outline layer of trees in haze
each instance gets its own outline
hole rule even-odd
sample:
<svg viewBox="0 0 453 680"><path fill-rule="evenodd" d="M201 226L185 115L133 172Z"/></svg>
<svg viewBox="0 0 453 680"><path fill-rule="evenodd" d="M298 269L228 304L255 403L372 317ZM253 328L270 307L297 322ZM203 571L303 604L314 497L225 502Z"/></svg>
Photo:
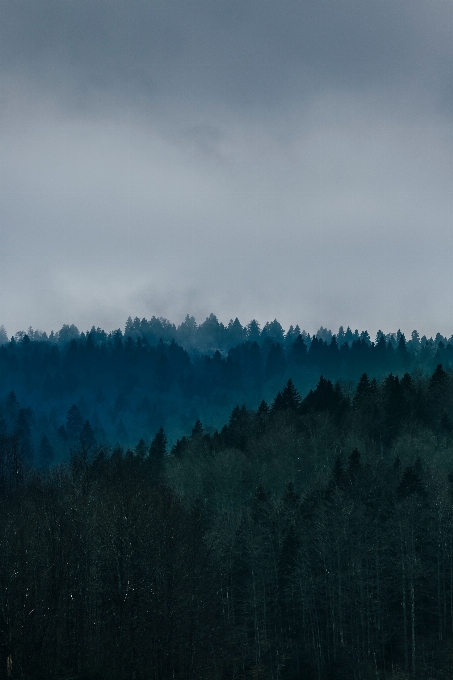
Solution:
<svg viewBox="0 0 453 680"><path fill-rule="evenodd" d="M49 334L31 327L26 331L19 331L12 337L19 342L26 334L30 340L41 341L48 341L55 344L63 345L72 340L84 339L90 334L97 343L119 335L125 338L142 339L153 345L162 340L166 342L174 341L185 349L203 352L213 352L217 350L224 352L246 341L262 343L267 340L278 342L287 346L301 334L309 348L312 338L305 330L301 331L299 325L289 327L286 332L277 320L265 323L262 329L255 319L243 327L238 318L230 320L227 325L220 322L212 312L203 323L198 324L193 316L187 315L182 323L177 326L165 318L154 316L150 319L128 318L124 331L118 330L108 333L99 328L92 327L90 331L82 332L73 324L64 324L60 330ZM341 327L335 336L336 343L340 346L346 343L350 346L359 339L371 343L370 337L367 331L352 330ZM449 339L438 332L434 338L420 337L417 331L413 331L407 347L415 351L428 342L438 345L441 340L445 344L453 344L453 334ZM331 330L321 326L313 337L331 344L334 335ZM401 336L401 331L385 335L386 342L390 342L396 348ZM9 339L5 327L0 324L0 345L8 343ZM376 341L383 335L382 331L378 331Z"/></svg>
<svg viewBox="0 0 453 680"><path fill-rule="evenodd" d="M237 402L255 409L263 398L269 402L290 376L303 396L316 385L321 373L330 380L357 381L362 373L378 378L392 372L397 376L414 369L429 374L439 362L446 368L452 367L453 341L438 334L435 339L420 338L415 330L408 341L400 332L386 335L379 331L373 343L367 333L340 328L336 335L321 327L314 337L291 326L286 333L276 319L261 328L255 320L243 327L237 319L225 326L212 314L199 326L189 315L178 327L164 319L128 319L125 330L107 333L98 328L81 334L75 326L64 325L57 333L46 334L32 329L17 333L9 341L4 328L0 327L0 427L10 434L15 433L36 465L44 467L51 461L63 460L82 435L111 448L117 444L133 447L140 438L148 445L162 426L171 444L189 431L197 419L219 429Z"/></svg>
<svg viewBox="0 0 453 680"><path fill-rule="evenodd" d="M48 337L31 329L10 339L1 331L0 342L0 677L66 680L217 679L329 680L451 677L453 660L453 341L439 335L433 339L378 333L374 343L366 332L320 330L313 336L292 327L285 333L277 320L261 328L253 321L245 328L236 320L225 327L212 315L198 327L190 317L179 328L161 319L127 321L125 332L80 332L71 325Z"/></svg>

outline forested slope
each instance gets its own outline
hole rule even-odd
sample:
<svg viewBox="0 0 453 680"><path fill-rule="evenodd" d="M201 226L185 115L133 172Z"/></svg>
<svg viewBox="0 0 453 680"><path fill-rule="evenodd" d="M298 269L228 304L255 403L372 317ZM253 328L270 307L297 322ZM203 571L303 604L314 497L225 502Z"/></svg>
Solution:
<svg viewBox="0 0 453 680"><path fill-rule="evenodd" d="M72 447L69 462L47 471L37 471L23 459L17 435L4 433L1 438L0 573L0 666L3 676L43 678L156 678L264 678L338 680L354 678L450 678L453 644L453 379L440 364L426 378L417 371L375 380L364 374L353 387L322 378L303 400L290 380L269 404L262 402L257 409L235 406L226 424L217 431L206 431L200 421L168 451L162 429L154 438L150 448L141 444L134 450L108 449L81 437Z"/></svg>
<svg viewBox="0 0 453 680"><path fill-rule="evenodd" d="M408 342L401 333L386 335L379 332L374 342L363 332L340 329L336 336L322 327L314 337L291 326L285 334L277 320L260 329L256 321L243 328L237 319L225 327L212 315L199 327L190 317L178 327L164 320L129 320L124 333L118 331L108 334L98 328L82 334L73 326L65 326L51 337L29 328L28 333L20 333L0 346L0 430L19 436L24 455L40 467L65 458L78 440L86 424L85 436L107 446L121 445L135 447L141 438L148 447L161 426L171 443L189 432L198 418L206 425L220 428L237 402L256 409L262 399L270 401L290 377L303 395L316 386L321 374L329 379L356 382L364 372L379 379L391 372L400 376L415 369L429 375L440 362L446 368L453 367L453 344L438 335L435 340L420 339L415 331Z"/></svg>

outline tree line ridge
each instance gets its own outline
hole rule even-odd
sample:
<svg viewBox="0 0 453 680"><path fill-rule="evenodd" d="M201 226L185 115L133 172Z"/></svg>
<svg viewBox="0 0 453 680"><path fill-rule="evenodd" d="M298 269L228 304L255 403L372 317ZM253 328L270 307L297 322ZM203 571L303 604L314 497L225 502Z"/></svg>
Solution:
<svg viewBox="0 0 453 680"><path fill-rule="evenodd" d="M352 330L349 326L345 329L341 326L336 334L322 326L312 336L300 327L291 325L286 332L276 318L262 326L254 319L244 327L237 317L226 325L219 321L215 314L211 313L202 324L197 324L195 317L187 314L183 322L177 325L162 317L153 316L149 319L128 317L124 330L118 329L108 333L100 328L92 327L90 331L82 332L73 324L64 324L60 330L49 334L29 327L27 331L18 331L10 338L20 342L26 335L32 341L50 342L62 345L74 339L84 339L90 334L93 341L98 343L114 337L120 337L146 340L151 344L155 344L161 339L165 342L175 341L186 349L196 349L200 351L225 351L245 341L263 343L266 339L289 346L300 334L309 348L313 337L330 344L334 338L339 347L346 343L351 344L360 339L368 344L372 342L367 331ZM438 332L434 338L421 337L415 329L407 342L409 350L416 351L430 341L437 346L440 342L453 344L453 334L449 339ZM391 342L395 348L404 334L399 331L385 334L380 330L376 333L375 344L383 334L387 343ZM0 324L0 344L7 344L9 340L5 327Z"/></svg>

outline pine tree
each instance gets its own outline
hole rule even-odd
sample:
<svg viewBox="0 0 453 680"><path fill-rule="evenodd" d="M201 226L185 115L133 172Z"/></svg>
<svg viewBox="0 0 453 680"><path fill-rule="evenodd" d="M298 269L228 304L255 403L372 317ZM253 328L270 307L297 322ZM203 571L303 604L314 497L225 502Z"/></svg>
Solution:
<svg viewBox="0 0 453 680"><path fill-rule="evenodd" d="M191 438L194 439L202 435L203 433L203 426L200 420L198 418L192 430Z"/></svg>
<svg viewBox="0 0 453 680"><path fill-rule="evenodd" d="M147 448L145 442L143 438L141 438L135 448L135 453L138 457L142 459L146 456Z"/></svg>
<svg viewBox="0 0 453 680"><path fill-rule="evenodd" d="M163 463L164 458L166 454L167 438L163 428L161 427L156 434L151 443L149 450L149 459L156 462L160 464Z"/></svg>
<svg viewBox="0 0 453 680"><path fill-rule="evenodd" d="M93 429L89 421L87 419L82 428L80 435L80 443L82 448L88 452L94 447L95 443L95 437Z"/></svg>
<svg viewBox="0 0 453 680"><path fill-rule="evenodd" d="M357 386L355 395L353 401L354 405L356 408L360 405L363 400L370 392L370 382L367 374L363 373L361 377Z"/></svg>

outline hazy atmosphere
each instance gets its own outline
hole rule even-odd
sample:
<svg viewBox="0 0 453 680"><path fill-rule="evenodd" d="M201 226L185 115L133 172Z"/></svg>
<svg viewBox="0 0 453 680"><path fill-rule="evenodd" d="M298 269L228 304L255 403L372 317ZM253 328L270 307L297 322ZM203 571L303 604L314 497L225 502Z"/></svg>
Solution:
<svg viewBox="0 0 453 680"><path fill-rule="evenodd" d="M84 329L94 324L109 329L123 327L126 317L160 315L179 323L188 312L201 321L213 310L223 322L238 315L241 321L278 319L285 326L298 323L311 332L320 326L392 331L453 334L451 293L453 130L453 4L448 1L331 1L201 0L179 2L27 1L1 1L0 10L0 321L11 334L30 325L48 331L70 322Z"/></svg>
<svg viewBox="0 0 453 680"><path fill-rule="evenodd" d="M0 0L0 680L444 680L453 676L453 0Z"/></svg>

